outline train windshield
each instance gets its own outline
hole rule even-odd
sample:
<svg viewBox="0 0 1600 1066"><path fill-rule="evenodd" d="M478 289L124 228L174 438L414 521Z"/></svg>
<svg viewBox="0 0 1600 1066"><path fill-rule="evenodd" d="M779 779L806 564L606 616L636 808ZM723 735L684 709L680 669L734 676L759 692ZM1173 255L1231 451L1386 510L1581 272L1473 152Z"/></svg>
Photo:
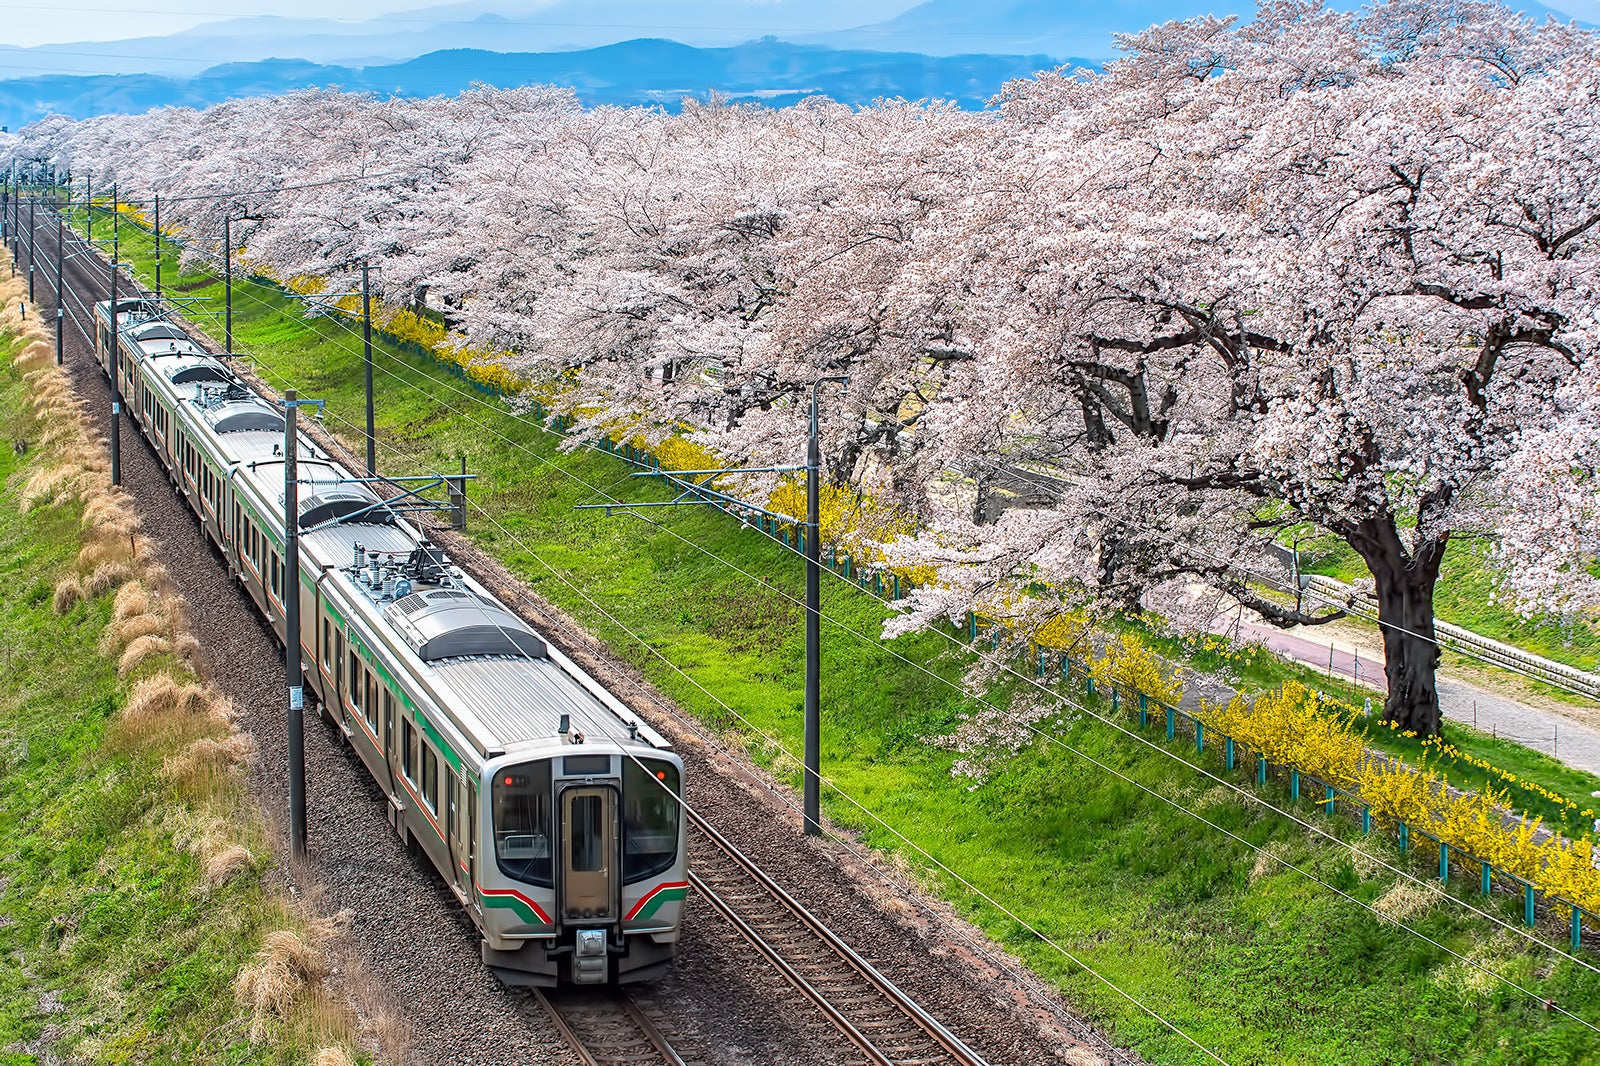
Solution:
<svg viewBox="0 0 1600 1066"><path fill-rule="evenodd" d="M503 768L496 774L492 789L494 843L496 859L502 874L517 881L545 887L553 886L551 841L552 823L551 765L548 760Z"/></svg>
<svg viewBox="0 0 1600 1066"><path fill-rule="evenodd" d="M677 857L680 813L679 792L679 771L673 763L651 759L636 760L624 757L623 762L623 870L625 883L631 883L670 869Z"/></svg>

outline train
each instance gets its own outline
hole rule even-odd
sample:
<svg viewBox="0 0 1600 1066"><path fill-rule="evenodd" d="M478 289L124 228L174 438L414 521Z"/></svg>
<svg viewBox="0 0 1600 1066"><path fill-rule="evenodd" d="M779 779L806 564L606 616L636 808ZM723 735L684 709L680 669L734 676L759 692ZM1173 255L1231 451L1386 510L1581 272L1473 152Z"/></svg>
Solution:
<svg viewBox="0 0 1600 1066"><path fill-rule="evenodd" d="M300 634L307 697L336 728L386 797L387 820L405 843L426 855L480 930L482 961L507 985L623 984L656 979L668 971L678 947L687 892L682 760L661 735L458 566L425 533L303 433L297 435ZM230 356L212 356L154 301L142 296L95 304L95 355L213 546L283 643L286 414L230 368Z"/></svg>

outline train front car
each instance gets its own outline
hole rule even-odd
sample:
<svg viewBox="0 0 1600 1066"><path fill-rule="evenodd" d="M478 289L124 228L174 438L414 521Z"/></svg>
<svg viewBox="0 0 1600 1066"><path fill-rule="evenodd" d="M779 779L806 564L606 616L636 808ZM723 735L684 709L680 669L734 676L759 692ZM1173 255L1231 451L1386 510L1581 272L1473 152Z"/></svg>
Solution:
<svg viewBox="0 0 1600 1066"><path fill-rule="evenodd" d="M486 768L485 856L478 891L483 908L484 960L506 984L581 984L628 983L661 977L675 956L687 888L681 798L682 763L678 756L646 742L585 737L581 729L565 721L556 743L509 754Z"/></svg>

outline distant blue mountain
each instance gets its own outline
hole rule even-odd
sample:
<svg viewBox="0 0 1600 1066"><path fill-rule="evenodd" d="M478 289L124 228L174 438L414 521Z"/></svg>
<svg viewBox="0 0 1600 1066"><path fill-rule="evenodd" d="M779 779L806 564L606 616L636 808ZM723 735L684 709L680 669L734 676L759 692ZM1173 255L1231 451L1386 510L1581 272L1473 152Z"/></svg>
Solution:
<svg viewBox="0 0 1600 1066"><path fill-rule="evenodd" d="M46 76L0 81L0 123L12 130L53 112L80 118L103 113L136 113L167 105L202 107L232 98L330 86L385 95L420 96L457 93L478 82L505 88L536 84L571 86L586 105L662 104L672 108L685 96L706 97L710 92L782 106L819 93L850 104L866 104L879 97L946 98L966 108L980 108L1009 80L1059 65L1048 56L988 55L932 56L796 45L766 39L728 48L696 48L664 40L640 39L588 50L546 53L501 53L478 50L441 50L401 63L356 68L278 59L218 66L186 79L150 75Z"/></svg>
<svg viewBox="0 0 1600 1066"><path fill-rule="evenodd" d="M938 56L969 52L1046 54L1056 56L1092 56L1102 60L1115 57L1114 33L1137 33L1154 24L1209 15L1237 15L1243 22L1255 17L1256 0L1050 0L927 0L884 21L842 31L832 30L789 38L794 40L843 47L915 52ZM1502 0L1507 6L1539 21L1550 15L1563 22L1571 18L1535 0ZM1360 6L1365 0L1328 0L1333 8L1350 10Z"/></svg>

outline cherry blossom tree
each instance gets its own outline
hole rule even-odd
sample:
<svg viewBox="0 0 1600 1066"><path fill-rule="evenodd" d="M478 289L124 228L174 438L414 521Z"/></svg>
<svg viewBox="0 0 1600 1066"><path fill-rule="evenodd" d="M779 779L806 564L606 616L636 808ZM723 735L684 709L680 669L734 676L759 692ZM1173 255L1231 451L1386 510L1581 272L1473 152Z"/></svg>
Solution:
<svg viewBox="0 0 1600 1066"><path fill-rule="evenodd" d="M1432 601L1441 562L1452 539L1486 536L1506 571L1505 593L1539 609L1592 610L1600 600L1590 569L1600 548L1597 235L1600 224L1595 38L1571 26L1534 22L1479 0L1384 0L1356 13L1279 0L1245 24L1215 17L1168 23L1119 39L1124 56L1099 72L1060 69L1011 84L987 113L896 100L856 109L818 98L779 110L713 100L667 109L580 108L570 90L478 88L456 97L404 101L328 90L27 127L0 158L46 160L146 204L158 193L190 256L218 257L224 218L245 259L302 288L349 289L362 263L379 267L379 295L396 305L442 300L460 346L499 353L546 403L573 416L578 437L687 435L732 465L780 465L797 460L811 387L821 376L851 375L850 394L824 393L829 475L923 522L922 534L883 546L897 561L938 572L889 627L893 633L976 608L1007 617L1021 642L1052 617L1089 606L1156 611L1178 626L1209 625L1224 606L1248 606L1278 625L1325 623L1341 612L1271 588L1289 579L1282 543L1309 531L1342 538L1367 562L1384 632L1391 720L1430 734L1438 729ZM1000 490L1027 504L994 514Z"/></svg>
<svg viewBox="0 0 1600 1066"><path fill-rule="evenodd" d="M1179 609L1198 581L1282 625L1338 618L1261 590L1283 531L1306 523L1345 540L1371 569L1387 659L1386 718L1428 734L1439 730L1432 592L1451 536L1514 527L1530 512L1546 530L1543 569L1519 571L1511 586L1522 595L1594 591L1581 563L1594 547L1594 440L1581 421L1594 408L1595 231L1600 215L1594 42L1565 26L1536 25L1490 5L1385 4L1355 15L1307 3L1277 3L1244 28L1210 19L1157 27L1122 42L1129 55L1100 74L1059 75L1009 87L1001 180L947 218L933 284L967 293L958 335L980 356L928 417L947 463L973 453L1024 468L1043 464L1063 487L1052 511L1009 514L990 531L948 516L904 555L941 562L948 587L920 595L908 624L973 603L1025 602L1043 581L1086 598ZM1502 541L1508 558L1526 558L1531 546L1520 531Z"/></svg>

